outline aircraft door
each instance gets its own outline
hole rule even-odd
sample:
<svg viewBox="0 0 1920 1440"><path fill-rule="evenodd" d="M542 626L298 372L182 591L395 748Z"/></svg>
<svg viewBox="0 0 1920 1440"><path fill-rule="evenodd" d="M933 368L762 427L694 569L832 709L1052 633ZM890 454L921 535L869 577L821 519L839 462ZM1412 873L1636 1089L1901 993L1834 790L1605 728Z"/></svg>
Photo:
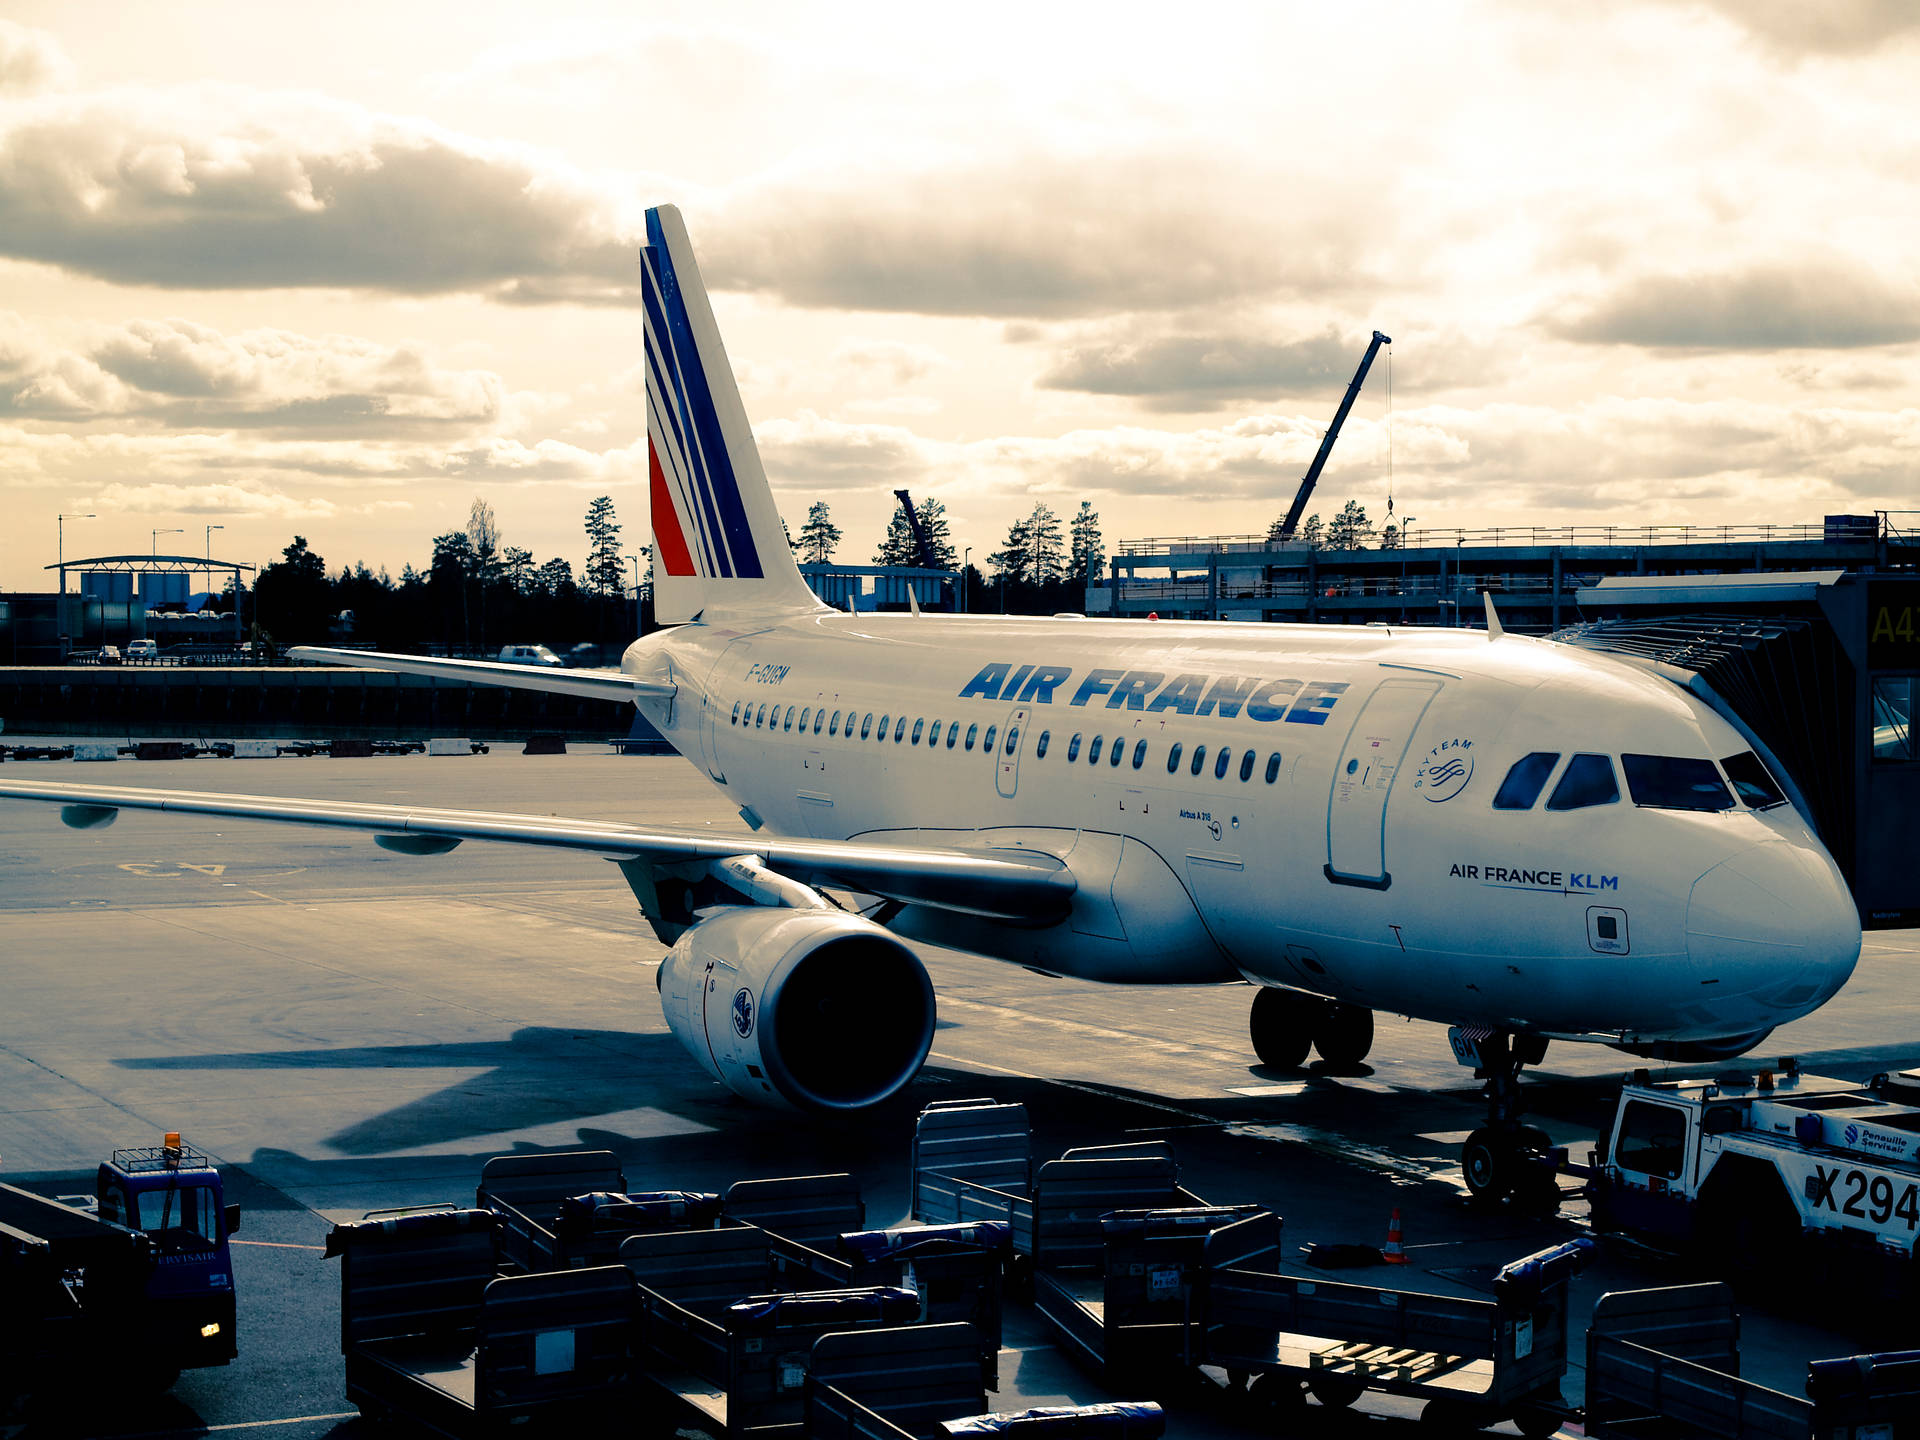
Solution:
<svg viewBox="0 0 1920 1440"><path fill-rule="evenodd" d="M726 783L726 775L718 753L719 736L724 723L723 712L729 712L733 701L727 698L729 690L729 678L745 667L746 659L752 649L752 640L743 638L734 641L725 649L708 674L704 688L701 732L703 757L711 778L720 783Z"/></svg>
<svg viewBox="0 0 1920 1440"><path fill-rule="evenodd" d="M1441 687L1437 681L1393 679L1381 683L1361 708L1339 758L1329 800L1327 878L1335 882L1385 889L1390 883L1384 852L1384 819L1390 791L1420 718Z"/></svg>
<svg viewBox="0 0 1920 1440"><path fill-rule="evenodd" d="M1026 730L1031 717L1031 707L1021 706L1013 710L1007 719L1003 736L999 738L999 752L996 758L996 781L998 792L1004 798L1013 798L1016 792L1019 764L1022 750L1026 742Z"/></svg>

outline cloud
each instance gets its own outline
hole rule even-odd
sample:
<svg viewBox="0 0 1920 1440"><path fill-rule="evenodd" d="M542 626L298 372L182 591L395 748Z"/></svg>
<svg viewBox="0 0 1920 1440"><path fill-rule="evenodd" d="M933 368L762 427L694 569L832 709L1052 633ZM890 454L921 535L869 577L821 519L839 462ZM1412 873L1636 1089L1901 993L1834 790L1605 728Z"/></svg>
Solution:
<svg viewBox="0 0 1920 1440"><path fill-rule="evenodd" d="M1795 58L1803 54L1853 55L1875 50L1887 41L1920 33L1920 13L1909 0L1757 0L1690 0L1714 11L1748 30L1754 37L1778 53Z"/></svg>
<svg viewBox="0 0 1920 1440"><path fill-rule="evenodd" d="M108 514L183 514L278 518L330 518L340 513L340 506L322 497L297 498L283 493L230 484L173 485L157 484L135 485L114 483L73 503Z"/></svg>
<svg viewBox="0 0 1920 1440"><path fill-rule="evenodd" d="M121 283L212 290L284 286L337 287L418 294L474 291L517 302L629 302L639 291L634 232L617 217L610 189L550 160L337 106L307 105L226 92L197 106L181 96L108 96L30 106L0 138L0 253Z"/></svg>
<svg viewBox="0 0 1920 1440"><path fill-rule="evenodd" d="M1000 164L762 185L721 205L717 224L702 224L701 263L709 286L769 293L795 306L1012 318L1054 318L1210 304L1276 294L1324 294L1364 282L1368 233L1361 208L1338 181L1313 185L1278 212L1259 200L1270 181L1208 153L1130 153L1083 159L1050 156L1014 157Z"/></svg>
<svg viewBox="0 0 1920 1440"><path fill-rule="evenodd" d="M1586 306L1566 305L1545 320L1548 330L1564 338L1599 343L1630 344L1654 348L1769 350L1812 348L1860 348L1920 340L1920 287L1897 285L1852 262L1834 261L1816 265L1757 265L1731 273L1654 274L1634 279Z"/></svg>
<svg viewBox="0 0 1920 1440"><path fill-rule="evenodd" d="M72 67L56 38L44 31L29 28L0 18L0 95L25 96L63 87L71 83Z"/></svg>
<svg viewBox="0 0 1920 1440"><path fill-rule="evenodd" d="M263 328L232 335L185 319L135 320L100 333L81 350L63 350L50 344L16 315L0 311L0 412L35 418L94 419L140 415L174 427L219 426L324 431L350 426L365 432L424 426L489 425L501 419L507 398L501 377L488 370L444 370L420 346L384 344L346 334L313 335Z"/></svg>

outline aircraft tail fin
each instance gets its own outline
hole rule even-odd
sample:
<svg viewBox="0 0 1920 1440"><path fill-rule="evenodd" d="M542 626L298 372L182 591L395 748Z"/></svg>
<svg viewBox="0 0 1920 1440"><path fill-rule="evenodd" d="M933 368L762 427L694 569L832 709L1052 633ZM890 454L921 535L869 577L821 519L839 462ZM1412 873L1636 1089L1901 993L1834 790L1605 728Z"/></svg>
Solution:
<svg viewBox="0 0 1920 1440"><path fill-rule="evenodd" d="M686 621L704 612L732 615L821 608L794 561L694 256L684 221L676 207L660 206L646 212L647 243L642 252L650 495L654 548L655 617L663 623Z"/></svg>

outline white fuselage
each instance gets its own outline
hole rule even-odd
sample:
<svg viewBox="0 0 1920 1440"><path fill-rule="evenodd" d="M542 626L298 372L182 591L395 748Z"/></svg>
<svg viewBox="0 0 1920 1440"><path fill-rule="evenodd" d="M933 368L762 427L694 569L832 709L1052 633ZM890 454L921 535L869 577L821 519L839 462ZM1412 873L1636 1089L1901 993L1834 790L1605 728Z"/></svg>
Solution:
<svg viewBox="0 0 1920 1440"><path fill-rule="evenodd" d="M1029 929L940 912L907 912L896 931L1094 980L1157 983L1257 980L1388 1012L1497 1029L1637 1042L1722 1038L1764 1030L1811 1011L1844 984L1860 951L1858 916L1834 863L1792 805L1710 812L1637 806L1623 783L1617 801L1568 810L1492 808L1508 770L1527 754L1601 755L1641 754L1718 761L1751 748L1736 730L1694 697L1625 663L1542 640L1424 629L813 613L736 625L710 619L655 633L629 648L623 669L678 685L676 699L642 706L672 743L774 833L1016 847L1063 857L1079 884L1069 919Z"/></svg>

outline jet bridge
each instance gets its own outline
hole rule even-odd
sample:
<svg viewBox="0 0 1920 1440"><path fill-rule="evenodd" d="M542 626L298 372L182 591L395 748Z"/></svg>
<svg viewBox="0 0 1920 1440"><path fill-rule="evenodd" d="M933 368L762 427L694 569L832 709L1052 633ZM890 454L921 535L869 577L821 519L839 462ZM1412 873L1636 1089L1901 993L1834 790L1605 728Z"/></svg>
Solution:
<svg viewBox="0 0 1920 1440"><path fill-rule="evenodd" d="M1920 925L1920 870L1912 865L1913 816L1920 813L1920 760L1911 726L1920 673L1920 575L1825 572L1612 577L1576 593L1587 622L1556 633L1555 640L1631 658L1691 689L1745 732L1789 788L1848 880L1866 928Z"/></svg>

